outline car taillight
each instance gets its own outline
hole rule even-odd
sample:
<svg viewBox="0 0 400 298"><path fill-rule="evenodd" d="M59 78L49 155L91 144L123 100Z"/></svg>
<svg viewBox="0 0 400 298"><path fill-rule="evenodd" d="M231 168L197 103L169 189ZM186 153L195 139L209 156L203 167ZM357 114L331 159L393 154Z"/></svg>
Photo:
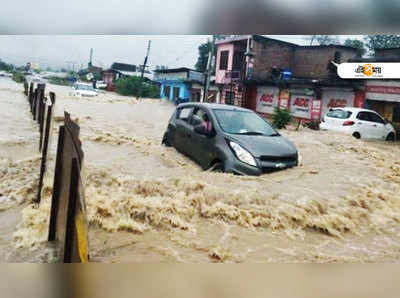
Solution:
<svg viewBox="0 0 400 298"><path fill-rule="evenodd" d="M355 122L351 121L345 121L343 124L343 126L350 126L355 124Z"/></svg>

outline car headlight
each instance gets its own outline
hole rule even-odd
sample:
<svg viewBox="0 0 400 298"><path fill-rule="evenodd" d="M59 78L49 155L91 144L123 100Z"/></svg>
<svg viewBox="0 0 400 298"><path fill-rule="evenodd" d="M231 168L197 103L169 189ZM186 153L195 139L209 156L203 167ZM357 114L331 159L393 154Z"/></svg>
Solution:
<svg viewBox="0 0 400 298"><path fill-rule="evenodd" d="M229 141L229 144L233 150L237 158L243 162L253 166L257 166L256 162L253 156L246 150L243 147L236 143L231 141Z"/></svg>

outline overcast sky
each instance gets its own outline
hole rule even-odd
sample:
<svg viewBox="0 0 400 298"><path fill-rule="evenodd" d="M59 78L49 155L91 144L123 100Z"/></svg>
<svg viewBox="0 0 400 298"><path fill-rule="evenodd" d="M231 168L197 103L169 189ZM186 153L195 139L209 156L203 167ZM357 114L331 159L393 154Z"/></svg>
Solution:
<svg viewBox="0 0 400 298"><path fill-rule="evenodd" d="M28 62L38 63L41 68L45 68L49 66L53 68L65 68L70 69L74 66L76 70L87 66L90 54L90 48L94 49L93 64L97 66L108 67L114 62L120 62L134 64L142 64L145 56L148 40L151 40L151 49L148 64L152 69L157 65L166 65L171 68L183 66L193 68L198 56L198 46L206 41L209 35L119 35L81 35L15 35L9 36L0 34L0 60L17 65L24 65ZM268 35L266 36L299 44L307 44L307 35ZM346 36L337 36L342 41L346 40Z"/></svg>

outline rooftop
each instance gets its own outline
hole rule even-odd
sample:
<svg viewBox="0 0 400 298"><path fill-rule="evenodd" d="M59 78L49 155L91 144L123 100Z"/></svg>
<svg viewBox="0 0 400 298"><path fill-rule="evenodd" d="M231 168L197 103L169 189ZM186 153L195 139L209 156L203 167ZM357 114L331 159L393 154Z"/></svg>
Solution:
<svg viewBox="0 0 400 298"><path fill-rule="evenodd" d="M273 41L288 45L293 47L302 48L308 48L312 49L314 48L316 49L334 47L339 48L356 49L358 48L342 45L329 44L331 45L300 45L280 40L267 37L260 35L242 35L244 36L240 36L228 38L221 40L215 42L216 45L220 44L231 43L237 41L241 41L246 40L250 37L251 37L255 40L267 42L269 41Z"/></svg>
<svg viewBox="0 0 400 298"><path fill-rule="evenodd" d="M184 67L179 67L181 68L167 69L162 69L156 70L153 72L160 73L174 73L183 72L192 71L202 73L200 72L199 71Z"/></svg>

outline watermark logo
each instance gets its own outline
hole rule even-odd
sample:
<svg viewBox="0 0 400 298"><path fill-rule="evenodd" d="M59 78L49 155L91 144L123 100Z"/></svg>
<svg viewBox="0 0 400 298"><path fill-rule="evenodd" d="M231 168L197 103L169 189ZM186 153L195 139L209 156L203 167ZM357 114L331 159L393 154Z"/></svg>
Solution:
<svg viewBox="0 0 400 298"><path fill-rule="evenodd" d="M400 78L400 63L368 63L364 64L354 63L343 63L338 65L337 72L338 72L338 76L344 79L386 79L390 78L392 79L396 79Z"/></svg>

